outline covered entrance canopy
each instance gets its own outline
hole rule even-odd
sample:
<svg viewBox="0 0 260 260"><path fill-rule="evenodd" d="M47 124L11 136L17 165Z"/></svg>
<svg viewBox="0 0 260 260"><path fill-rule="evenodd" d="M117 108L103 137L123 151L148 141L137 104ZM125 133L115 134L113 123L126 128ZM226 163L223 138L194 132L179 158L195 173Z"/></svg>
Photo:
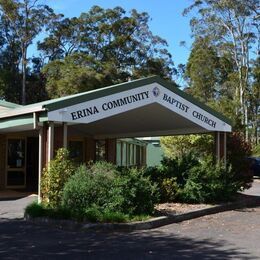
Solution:
<svg viewBox="0 0 260 260"><path fill-rule="evenodd" d="M54 149L58 147L67 147L68 135L73 136L83 135L94 140L99 139L111 139L127 137L136 137L155 136L214 132L216 137L216 152L218 157L225 157L225 133L231 131L231 122L223 116L207 106L194 99L189 95L179 89L174 85L155 76L152 77L129 82L74 95L46 101L26 106L16 106L0 111L0 134L6 134L32 131L35 135L39 136L39 172L41 172L42 167L52 158Z"/></svg>

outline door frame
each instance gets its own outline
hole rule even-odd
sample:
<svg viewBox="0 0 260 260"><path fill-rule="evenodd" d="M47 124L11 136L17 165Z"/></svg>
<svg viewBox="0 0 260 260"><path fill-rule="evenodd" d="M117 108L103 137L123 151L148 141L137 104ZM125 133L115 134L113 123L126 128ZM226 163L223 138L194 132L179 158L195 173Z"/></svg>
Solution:
<svg viewBox="0 0 260 260"><path fill-rule="evenodd" d="M6 141L6 151L5 164L6 168L5 173L5 186L6 188L17 189L22 189L26 188L26 177L27 159L27 137L26 137L19 135L15 136L7 136ZM24 155L24 166L21 168L8 168L8 141L14 139L18 140L16 139L24 140L25 144ZM8 172L12 171L22 171L24 174L24 181L23 185L8 185Z"/></svg>

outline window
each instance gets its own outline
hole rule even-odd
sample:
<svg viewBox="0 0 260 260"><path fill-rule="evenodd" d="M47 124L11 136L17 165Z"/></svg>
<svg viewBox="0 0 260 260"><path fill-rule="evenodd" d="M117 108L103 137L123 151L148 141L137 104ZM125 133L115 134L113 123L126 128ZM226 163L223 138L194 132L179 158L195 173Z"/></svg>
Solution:
<svg viewBox="0 0 260 260"><path fill-rule="evenodd" d="M7 150L8 148L7 157L7 186L25 186L25 139L20 139L16 138L18 139L8 139Z"/></svg>
<svg viewBox="0 0 260 260"><path fill-rule="evenodd" d="M8 142L8 168L23 168L25 164L25 140L23 139L9 139Z"/></svg>
<svg viewBox="0 0 260 260"><path fill-rule="evenodd" d="M127 166L127 146L125 142L122 142L122 166Z"/></svg>
<svg viewBox="0 0 260 260"><path fill-rule="evenodd" d="M106 160L107 156L106 158L106 140L96 140L96 161L99 161Z"/></svg>
<svg viewBox="0 0 260 260"><path fill-rule="evenodd" d="M84 158L84 142L82 141L69 141L69 145L68 146L70 154L70 158L73 160L77 163L83 163L85 161Z"/></svg>
<svg viewBox="0 0 260 260"><path fill-rule="evenodd" d="M119 141L117 141L116 154L117 157L116 158L117 165L120 166L122 165L122 155L121 146L121 142Z"/></svg>

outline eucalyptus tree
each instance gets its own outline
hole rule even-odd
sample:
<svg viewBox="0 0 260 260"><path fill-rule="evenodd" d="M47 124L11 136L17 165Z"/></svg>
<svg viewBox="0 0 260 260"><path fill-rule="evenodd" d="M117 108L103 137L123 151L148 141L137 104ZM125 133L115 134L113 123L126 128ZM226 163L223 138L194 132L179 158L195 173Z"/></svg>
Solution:
<svg viewBox="0 0 260 260"><path fill-rule="evenodd" d="M21 54L19 62L22 73L22 104L26 104L26 75L28 67L28 47L32 44L34 40L48 23L54 15L53 10L46 5L41 4L39 0L0 0L0 14L2 21L8 24L9 34L13 34L16 42L18 44Z"/></svg>
<svg viewBox="0 0 260 260"><path fill-rule="evenodd" d="M130 78L137 78L154 74L158 74L165 78L171 79L174 72L172 58L167 49L167 42L158 36L154 35L150 30L148 23L150 18L147 13L138 13L135 9L128 13L122 7L116 7L112 9L104 9L98 6L94 6L87 12L83 13L78 17L61 19L50 27L49 35L43 41L38 43L38 47L45 57L50 61L43 70L45 76L47 81L47 89L51 96L71 94L78 92L121 82L126 81ZM76 83L72 88L68 87L73 85L74 81ZM77 73L79 77L75 80Z"/></svg>
<svg viewBox="0 0 260 260"><path fill-rule="evenodd" d="M235 89L234 95L238 102L236 113L241 116L241 121L244 126L248 125L247 118L248 94L250 91L250 59L256 55L258 55L259 47L259 8L258 10L259 0L254 0L194 0L192 5L184 10L184 14L187 14L195 9L197 12L190 22L193 34L196 37L206 37L211 40L212 44L217 47L219 55L231 51L236 66L234 71L237 73L238 83Z"/></svg>

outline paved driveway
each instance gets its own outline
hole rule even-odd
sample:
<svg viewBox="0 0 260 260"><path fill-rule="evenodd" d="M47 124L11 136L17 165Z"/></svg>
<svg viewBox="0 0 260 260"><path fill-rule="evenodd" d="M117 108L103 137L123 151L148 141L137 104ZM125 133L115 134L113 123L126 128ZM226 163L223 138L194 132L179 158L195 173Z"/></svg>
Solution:
<svg viewBox="0 0 260 260"><path fill-rule="evenodd" d="M0 202L0 259L132 259L210 259L214 260L231 259L260 259L260 207L225 212L166 226L152 230L127 233L118 232L113 233L97 232L78 232L63 230L47 226L33 225L22 220L15 220L11 218L23 217L22 208L32 200L37 198L30 197L15 201ZM254 189L258 187L257 183L254 187Z"/></svg>
<svg viewBox="0 0 260 260"><path fill-rule="evenodd" d="M29 196L24 198L12 200L4 200L0 201L0 219L19 219L23 218L24 214L24 210L27 205L31 203L35 200L37 200L37 196L35 195L31 195Z"/></svg>
<svg viewBox="0 0 260 260"><path fill-rule="evenodd" d="M243 210L226 212L166 226L153 230L128 233L81 232L75 232L57 229L46 226L39 226L31 224L21 220L0 220L0 259L109 259L197 259L201 260L206 259L218 260L231 259L260 259L259 235L260 233L260 208L254 208Z"/></svg>

